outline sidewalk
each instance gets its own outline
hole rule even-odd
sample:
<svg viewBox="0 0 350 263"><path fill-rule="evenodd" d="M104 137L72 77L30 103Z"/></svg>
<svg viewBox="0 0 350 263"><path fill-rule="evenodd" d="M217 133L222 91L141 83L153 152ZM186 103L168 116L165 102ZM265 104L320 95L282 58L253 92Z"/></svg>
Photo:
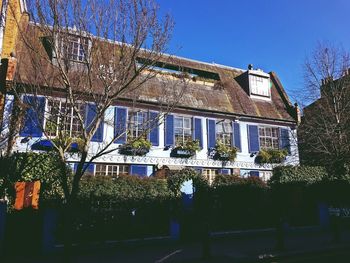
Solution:
<svg viewBox="0 0 350 263"><path fill-rule="evenodd" d="M324 230L316 228L298 228L287 231L285 243L285 251L275 251L276 241L275 232L272 230L261 231L237 232L230 235L214 235L211 239L211 260L202 260L202 246L201 242L181 243L167 242L165 241L160 244L145 244L141 245L120 243L116 245L111 245L107 248L82 250L72 258L72 262L83 263L97 263L121 262L125 263L140 262L156 262L160 263L179 262L254 262L268 262L273 259L288 257L310 253L319 253L324 251L328 251L346 249L350 248L350 231L343 231L340 243L336 244L332 241L332 236L329 230ZM24 262L62 262L59 255ZM13 259L6 262L14 262Z"/></svg>

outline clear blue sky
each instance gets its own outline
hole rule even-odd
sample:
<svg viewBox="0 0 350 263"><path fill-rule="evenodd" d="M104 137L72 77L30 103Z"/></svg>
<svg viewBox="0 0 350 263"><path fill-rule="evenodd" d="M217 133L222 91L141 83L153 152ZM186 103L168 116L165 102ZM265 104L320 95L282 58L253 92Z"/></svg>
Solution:
<svg viewBox="0 0 350 263"><path fill-rule="evenodd" d="M343 46L345 50L350 50L350 0L253 0L249 1L239 0L158 0L162 11L171 13L175 21L175 27L169 49L170 53L176 55L207 62L212 62L245 69L249 63L268 72L275 71L280 78L289 95L293 97L292 90L303 89L303 82L302 65L306 57L315 47L318 41L329 41Z"/></svg>

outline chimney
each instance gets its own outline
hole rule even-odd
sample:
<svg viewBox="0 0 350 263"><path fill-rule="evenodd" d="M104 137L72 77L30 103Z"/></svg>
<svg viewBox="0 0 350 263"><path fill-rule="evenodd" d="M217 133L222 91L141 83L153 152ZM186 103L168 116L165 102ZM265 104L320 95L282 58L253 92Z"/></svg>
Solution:
<svg viewBox="0 0 350 263"><path fill-rule="evenodd" d="M248 70L253 70L253 64L249 64L248 66Z"/></svg>
<svg viewBox="0 0 350 263"><path fill-rule="evenodd" d="M295 113L297 124L298 126L301 122L301 114L300 109L297 103L294 104L295 112Z"/></svg>

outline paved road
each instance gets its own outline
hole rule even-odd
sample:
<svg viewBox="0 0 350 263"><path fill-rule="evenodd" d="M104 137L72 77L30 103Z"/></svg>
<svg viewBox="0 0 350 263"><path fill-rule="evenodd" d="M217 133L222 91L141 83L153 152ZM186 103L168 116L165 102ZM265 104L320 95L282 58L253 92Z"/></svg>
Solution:
<svg viewBox="0 0 350 263"><path fill-rule="evenodd" d="M275 250L276 242L276 236L272 233L242 235L234 237L216 238L211 241L212 260L202 260L202 243L198 242L184 243L171 243L163 241L157 244L145 244L141 245L129 244L120 244L103 249L94 247L80 251L75 251L76 253L71 262L78 263L113 263L117 262L128 263L141 263L145 262L168 263L218 262L222 263L231 262L265 262L274 263L303 262L307 263L320 262L350 262L350 253L345 249L350 249L350 231L343 232L341 244L334 244L332 241L332 236L329 231L295 231L287 234L285 245L286 249L283 252ZM67 262L59 255L52 255L45 258L40 257L30 260L27 256L24 261L23 258L10 258L7 260L0 259L1 263L5 262L52 263Z"/></svg>

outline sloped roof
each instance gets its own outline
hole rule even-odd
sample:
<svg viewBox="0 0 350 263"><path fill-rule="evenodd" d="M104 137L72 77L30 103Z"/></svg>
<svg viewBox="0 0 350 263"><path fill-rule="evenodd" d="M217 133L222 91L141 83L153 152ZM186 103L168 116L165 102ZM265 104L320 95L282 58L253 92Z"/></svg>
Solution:
<svg viewBox="0 0 350 263"><path fill-rule="evenodd" d="M293 114L294 109L283 87L275 73L269 73L272 84L271 87L271 101L256 99L250 97L246 91L249 88L243 86L244 84L238 82L237 78L246 72L245 70L214 64L207 63L179 57L171 57L171 63L183 67L215 73L220 77L220 87L213 85L205 85L200 81L196 82L192 81L188 83L184 95L176 106L196 109L211 112L218 112L237 115L268 119L272 119L291 122L295 121ZM16 81L25 84L36 82L40 85L44 85L41 78L36 76L31 67L31 59L23 44L19 44L17 50L17 64ZM164 84L161 76L152 79L145 83L138 93L138 99L143 102L149 102L156 103L164 90ZM43 64L42 69L46 76L54 76L58 74L48 65ZM181 87L176 86L176 80L170 80L166 83L173 89L180 89ZM55 77L53 77L50 83L45 85L57 86L58 85ZM33 25L29 24L27 32L33 29ZM125 94L125 99L130 98L130 94Z"/></svg>

